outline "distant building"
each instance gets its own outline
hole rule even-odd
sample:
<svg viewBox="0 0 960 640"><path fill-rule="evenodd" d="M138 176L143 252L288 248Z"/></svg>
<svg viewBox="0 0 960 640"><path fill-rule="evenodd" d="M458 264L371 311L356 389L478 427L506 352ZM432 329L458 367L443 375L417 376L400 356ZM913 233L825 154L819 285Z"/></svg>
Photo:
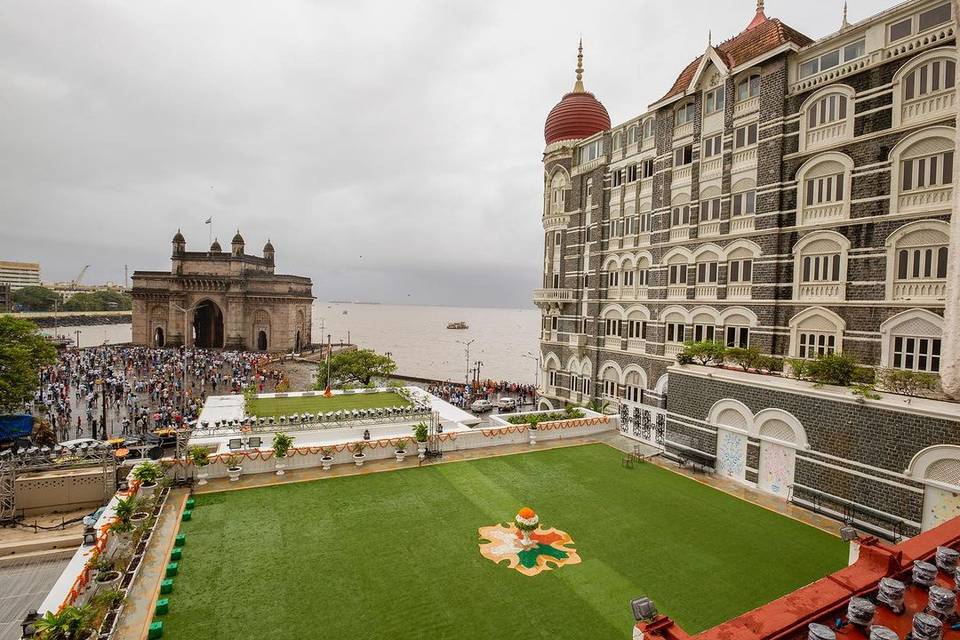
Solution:
<svg viewBox="0 0 960 640"><path fill-rule="evenodd" d="M10 284L12 292L28 286L40 286L40 267L39 263L31 263L4 261L0 261L0 283Z"/></svg>
<svg viewBox="0 0 960 640"><path fill-rule="evenodd" d="M12 289L10 283L0 283L0 312L9 312L12 308Z"/></svg>
<svg viewBox="0 0 960 640"><path fill-rule="evenodd" d="M133 341L137 344L159 346L189 346L278 352L302 349L311 343L312 301L312 281L305 277L274 274L274 246L268 240L261 257L245 254L245 242L239 232L234 236L230 252L224 252L216 240L208 251L187 252L184 236L178 231L173 239L172 266L170 272L136 271L133 275Z"/></svg>

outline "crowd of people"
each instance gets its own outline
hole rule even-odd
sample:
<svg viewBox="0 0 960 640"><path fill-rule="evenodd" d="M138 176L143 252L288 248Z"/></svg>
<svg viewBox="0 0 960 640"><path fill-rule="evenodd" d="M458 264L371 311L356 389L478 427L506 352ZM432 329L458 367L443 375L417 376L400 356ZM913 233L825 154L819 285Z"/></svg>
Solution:
<svg viewBox="0 0 960 640"><path fill-rule="evenodd" d="M427 388L428 392L460 408L466 408L476 400L483 399L494 401L500 397L507 395L516 399L518 407L534 403L536 389L535 385L515 383L506 381L485 380L468 385L448 382L432 384Z"/></svg>
<svg viewBox="0 0 960 640"><path fill-rule="evenodd" d="M262 353L120 346L103 346L59 352L57 363L41 370L40 385L29 412L44 415L60 441L84 437L107 439L112 437L141 436L158 428L175 426L185 420L193 420L198 416L208 394L236 393L252 383L260 392L273 391L284 379L281 371L269 367L270 357Z"/></svg>

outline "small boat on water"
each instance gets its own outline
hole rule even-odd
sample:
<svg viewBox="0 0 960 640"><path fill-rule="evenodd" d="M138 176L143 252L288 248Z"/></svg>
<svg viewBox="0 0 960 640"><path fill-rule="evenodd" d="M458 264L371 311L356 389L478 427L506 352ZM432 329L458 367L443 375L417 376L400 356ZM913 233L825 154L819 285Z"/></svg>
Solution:
<svg viewBox="0 0 960 640"><path fill-rule="evenodd" d="M458 321L460 322L452 322L447 325L447 329L454 330L464 330L470 328L466 322Z"/></svg>

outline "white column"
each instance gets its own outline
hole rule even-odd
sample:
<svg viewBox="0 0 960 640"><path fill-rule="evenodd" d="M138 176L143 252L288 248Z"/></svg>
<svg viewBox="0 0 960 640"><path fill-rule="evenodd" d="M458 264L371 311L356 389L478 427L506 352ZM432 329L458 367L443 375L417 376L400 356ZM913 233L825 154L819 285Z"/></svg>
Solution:
<svg viewBox="0 0 960 640"><path fill-rule="evenodd" d="M956 213L960 207L960 169L955 162L953 181L953 198L951 218L949 252L946 293L945 314L943 337L943 356L941 364L941 379L944 392L951 398L960 399L960 221ZM954 16L960 15L960 0L952 0ZM960 149L960 128L956 133L958 145Z"/></svg>

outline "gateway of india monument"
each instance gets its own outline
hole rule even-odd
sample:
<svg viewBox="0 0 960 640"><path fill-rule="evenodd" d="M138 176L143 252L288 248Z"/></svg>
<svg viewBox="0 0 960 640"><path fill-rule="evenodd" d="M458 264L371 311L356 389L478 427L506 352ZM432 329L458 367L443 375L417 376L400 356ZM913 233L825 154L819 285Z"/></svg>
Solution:
<svg viewBox="0 0 960 640"><path fill-rule="evenodd" d="M232 240L230 252L225 252L215 240L207 251L187 251L184 237L179 230L173 238L172 263L170 271L136 271L133 275L133 343L141 345L174 347L183 345L199 347L278 352L298 351L311 344L312 282L308 277L275 274L275 251L269 239L264 247L262 257L246 254L244 240L238 231Z"/></svg>

